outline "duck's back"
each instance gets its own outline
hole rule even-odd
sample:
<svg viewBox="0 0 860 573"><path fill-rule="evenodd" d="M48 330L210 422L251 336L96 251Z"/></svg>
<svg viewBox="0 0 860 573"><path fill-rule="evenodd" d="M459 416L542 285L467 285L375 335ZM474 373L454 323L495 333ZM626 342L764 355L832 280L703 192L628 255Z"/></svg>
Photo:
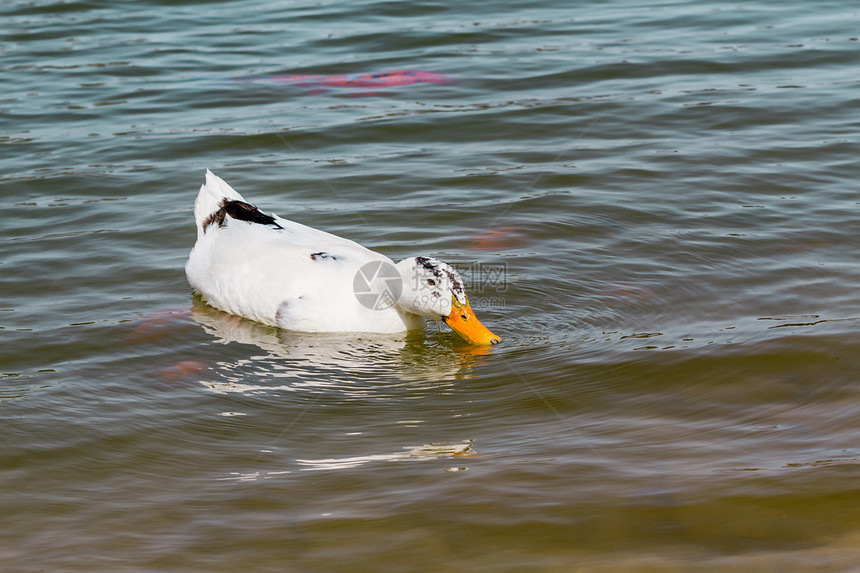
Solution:
<svg viewBox="0 0 860 573"><path fill-rule="evenodd" d="M398 332L423 326L424 320L415 315L401 312L392 306L376 310L362 304L355 295L355 278L362 266L375 261L393 264L387 257L369 250L354 242L301 224L263 213L248 203L221 179L208 171L195 204L198 238L186 266L186 273L190 284L208 303L222 310L267 324L295 330L317 332L353 331L360 332Z"/></svg>

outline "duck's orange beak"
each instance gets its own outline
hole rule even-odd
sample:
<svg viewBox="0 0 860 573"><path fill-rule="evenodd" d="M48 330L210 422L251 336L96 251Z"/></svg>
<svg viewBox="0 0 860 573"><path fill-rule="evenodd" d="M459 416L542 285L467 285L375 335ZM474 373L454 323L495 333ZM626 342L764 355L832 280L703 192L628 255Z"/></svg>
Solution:
<svg viewBox="0 0 860 573"><path fill-rule="evenodd" d="M490 331L476 318L468 300L464 306L454 296L451 313L443 321L463 338L471 344L480 345L496 344L502 340Z"/></svg>

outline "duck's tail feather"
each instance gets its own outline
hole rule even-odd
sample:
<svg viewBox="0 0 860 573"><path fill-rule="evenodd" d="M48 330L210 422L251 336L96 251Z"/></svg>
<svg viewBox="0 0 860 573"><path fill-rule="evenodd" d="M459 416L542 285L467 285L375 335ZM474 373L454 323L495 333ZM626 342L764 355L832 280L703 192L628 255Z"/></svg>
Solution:
<svg viewBox="0 0 860 573"><path fill-rule="evenodd" d="M219 177L207 169L204 183L201 187L195 203L194 214L199 236L202 235L207 225L211 224L219 211L223 206L225 201L244 201L243 197Z"/></svg>

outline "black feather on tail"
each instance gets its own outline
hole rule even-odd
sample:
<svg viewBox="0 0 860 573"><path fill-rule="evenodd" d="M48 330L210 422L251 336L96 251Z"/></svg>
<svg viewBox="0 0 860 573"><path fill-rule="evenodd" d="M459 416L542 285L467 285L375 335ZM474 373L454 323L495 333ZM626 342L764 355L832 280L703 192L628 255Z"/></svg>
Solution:
<svg viewBox="0 0 860 573"><path fill-rule="evenodd" d="M203 224L204 232L209 225L216 224L222 228L227 216L237 220L260 224L273 226L281 230L282 228L273 217L262 212L256 207L248 203L241 201L224 199L221 204L221 208L211 214Z"/></svg>

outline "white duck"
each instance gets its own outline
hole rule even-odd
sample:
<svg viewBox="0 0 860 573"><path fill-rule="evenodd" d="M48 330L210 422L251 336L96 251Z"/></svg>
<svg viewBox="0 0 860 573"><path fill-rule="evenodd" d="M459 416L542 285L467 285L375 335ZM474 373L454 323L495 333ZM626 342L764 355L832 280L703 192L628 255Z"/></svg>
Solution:
<svg viewBox="0 0 860 573"><path fill-rule="evenodd" d="M430 257L412 257L397 263L352 241L259 211L219 177L208 170L196 200L194 212L197 226L197 240L186 265L186 275L191 286L211 305L227 312L281 328L309 332L362 332L395 333L424 327L425 318L444 322L471 344L495 344L501 340L479 322L471 308L458 272L448 264Z"/></svg>

